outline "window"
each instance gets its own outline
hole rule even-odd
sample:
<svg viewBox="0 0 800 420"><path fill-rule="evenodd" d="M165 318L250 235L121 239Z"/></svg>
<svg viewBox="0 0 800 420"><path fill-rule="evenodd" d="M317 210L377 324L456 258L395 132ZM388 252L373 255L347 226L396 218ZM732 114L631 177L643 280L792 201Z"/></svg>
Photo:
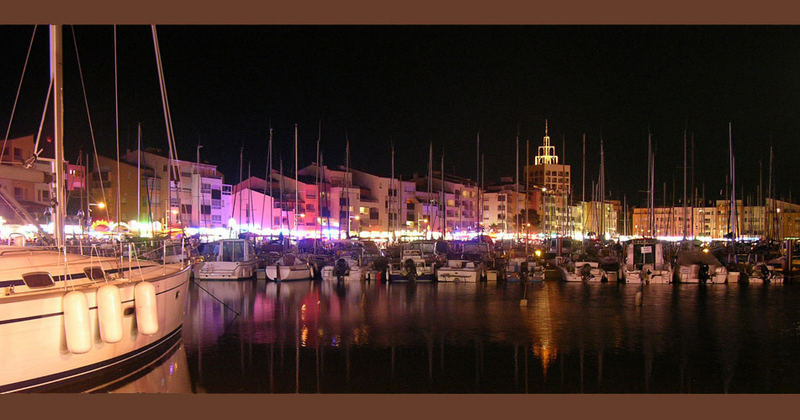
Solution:
<svg viewBox="0 0 800 420"><path fill-rule="evenodd" d="M211 212L211 206L207 205L201 205L201 214L210 214Z"/></svg>
<svg viewBox="0 0 800 420"><path fill-rule="evenodd" d="M348 206L348 198L346 197L340 197L339 201L339 205L342 206Z"/></svg>
<svg viewBox="0 0 800 420"><path fill-rule="evenodd" d="M315 207L314 204L307 204L306 207L306 211L309 212L313 212L315 211Z"/></svg>
<svg viewBox="0 0 800 420"><path fill-rule="evenodd" d="M23 200L24 198L24 193L22 188L18 187L14 187L14 195L15 199L19 200Z"/></svg>
<svg viewBox="0 0 800 420"><path fill-rule="evenodd" d="M369 217L371 220L375 220L379 219L379 213L377 208L370 208L369 211Z"/></svg>
<svg viewBox="0 0 800 420"><path fill-rule="evenodd" d="M47 190L43 190L41 191L40 192L40 201L45 201L49 200L49 191Z"/></svg>
<svg viewBox="0 0 800 420"><path fill-rule="evenodd" d="M190 204L182 204L181 207L181 213L186 214L191 214L192 212L192 205Z"/></svg>
<svg viewBox="0 0 800 420"><path fill-rule="evenodd" d="M212 203L211 205L212 209L221 209L221 200L217 199L212 199Z"/></svg>
<svg viewBox="0 0 800 420"><path fill-rule="evenodd" d="M505 205L498 205L497 208L498 211L504 211L505 209Z"/></svg>
<svg viewBox="0 0 800 420"><path fill-rule="evenodd" d="M212 222L217 223L221 223L221 215L212 215L211 218Z"/></svg>
<svg viewBox="0 0 800 420"><path fill-rule="evenodd" d="M497 197L497 201L501 201L501 202L506 200L506 196L503 194L499 194Z"/></svg>
<svg viewBox="0 0 800 420"><path fill-rule="evenodd" d="M243 260L244 254L244 242L236 241L225 241L223 244L223 261L230 261L235 262Z"/></svg>

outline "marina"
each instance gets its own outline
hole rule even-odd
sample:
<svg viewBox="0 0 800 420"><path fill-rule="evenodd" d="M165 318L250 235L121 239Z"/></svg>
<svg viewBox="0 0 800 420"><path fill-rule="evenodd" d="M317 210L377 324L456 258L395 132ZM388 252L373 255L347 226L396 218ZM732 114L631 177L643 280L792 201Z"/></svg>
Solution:
<svg viewBox="0 0 800 420"><path fill-rule="evenodd" d="M450 90L428 98L463 72L471 87L489 81L463 62L473 56L484 64L517 58L506 46L536 33L538 43L564 33L567 45L582 45L587 38L577 28L488 28L486 33L459 28L203 28L161 27L88 27L55 24L31 27L21 77L0 67L0 90L17 85L0 157L0 392L441 394L628 393L800 393L800 258L800 206L792 198L794 154L791 120L773 111L784 126L769 132L770 144L751 141L765 122L732 108L701 118L691 112L660 121L649 114L615 116L592 94L570 99L596 111L590 123L559 107L510 112L492 108L494 119L460 117L439 127L439 116L484 113L463 107L481 97ZM357 85L353 92L404 91L415 99L402 105L374 97L356 106L328 98L325 113L273 89L296 71L312 86ZM388 53L380 70L353 68L333 50L374 63L344 40L382 43L399 45L399 39L417 37L456 66L417 55L405 62ZM239 49L240 58L224 54L247 38L263 48L276 35L321 61L332 75L267 66L254 48ZM699 42L687 28L644 31L644 42L660 45L670 35ZM214 79L184 63L219 54L233 61L210 66L220 73ZM487 44L455 52L434 40L458 41L466 33ZM513 109L536 92L525 83L545 83L526 75L511 77L522 93ZM800 46L800 31L760 28L763 39L796 39ZM615 61L608 58L605 77L627 85ZM736 55L714 43L712 65ZM429 62L440 79L429 79L414 63ZM586 30L630 39L635 30ZM588 68L581 53L554 58ZM621 55L613 42L598 38L598 47ZM20 45L21 28L0 28ZM439 110L433 118L428 110L407 111L424 103ZM756 42L741 47L754 57L761 53ZM707 27L696 29L711 40L720 35ZM719 92L704 99L721 107ZM419 133L408 129L423 114ZM638 51L660 67L663 59ZM183 43L188 33L206 41ZM487 33L507 41L492 45ZM111 41L105 49L94 38Z"/></svg>
<svg viewBox="0 0 800 420"><path fill-rule="evenodd" d="M444 283L396 284L347 284L343 290L328 282L247 282L198 282L222 302L193 285L190 299L196 303L188 313L183 343L186 360L173 375L191 384L191 392L234 393L583 393L797 393L800 365L790 357L798 351L800 295L788 286L692 285L648 285L547 282L527 285L527 306L518 304L525 291L519 284L497 285ZM644 291L643 305L634 306L637 291Z"/></svg>

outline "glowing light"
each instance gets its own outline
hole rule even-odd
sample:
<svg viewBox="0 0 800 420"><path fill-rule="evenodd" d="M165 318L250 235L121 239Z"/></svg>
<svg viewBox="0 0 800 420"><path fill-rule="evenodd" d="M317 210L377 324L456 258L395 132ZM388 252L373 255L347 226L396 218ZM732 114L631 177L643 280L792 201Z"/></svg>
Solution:
<svg viewBox="0 0 800 420"><path fill-rule="evenodd" d="M541 257L542 253L543 252L539 249L536 249L535 252L536 257Z"/></svg>
<svg viewBox="0 0 800 420"><path fill-rule="evenodd" d="M106 207L105 203L103 202L99 202L95 205L100 209L102 209Z"/></svg>

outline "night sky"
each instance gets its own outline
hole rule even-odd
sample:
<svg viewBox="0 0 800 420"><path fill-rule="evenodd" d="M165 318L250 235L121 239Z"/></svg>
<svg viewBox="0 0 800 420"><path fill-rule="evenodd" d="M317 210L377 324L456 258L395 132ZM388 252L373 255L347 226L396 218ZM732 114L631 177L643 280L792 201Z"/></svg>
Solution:
<svg viewBox="0 0 800 420"><path fill-rule="evenodd" d="M550 134L560 156L566 139L566 161L573 166L573 185L579 199L581 191L581 133L587 133L587 197L591 180L598 177L600 136L606 143L606 188L613 197L639 203L645 199L648 130L652 130L656 149L656 204L660 205L664 181L671 201L673 178L677 187L676 199L682 195L683 130L686 126L695 138L696 186L705 183L707 199L719 198L728 169L728 122L732 120L738 184L744 183L746 194L754 194L758 181L759 158L763 160L765 189L769 143L775 146L778 195L800 194L794 172L800 129L800 28L794 27L567 27L545 26L472 27L432 26L342 27L158 26L158 31L179 157L194 161L197 142L204 144L200 159L220 166L230 184L238 180L239 146L245 146L245 160L252 162L253 175L264 177L269 120L275 130L275 159L282 153L286 170L293 167L292 124L299 123L301 167L313 161L319 121L323 121L322 145L327 165L343 165L345 134L350 138L353 167L388 176L390 169L390 142L395 143L397 171L405 177L426 171L428 142L433 140L436 165L444 147L446 170L473 179L476 171L475 140L478 130L486 157L486 181L514 174L514 140L519 126L521 153L528 138L533 152L542 140L545 117L550 121ZM123 148L136 148L136 123L142 121L144 146L167 148L150 27L124 25L118 28L120 141ZM113 38L111 26L79 26L75 27L100 154L114 156ZM36 133L48 80L48 27L39 26L10 137ZM91 146L70 26L64 26L65 138L68 159L74 161L79 149L88 150ZM5 132L33 26L2 26L0 30L3 64L0 68L0 128Z"/></svg>

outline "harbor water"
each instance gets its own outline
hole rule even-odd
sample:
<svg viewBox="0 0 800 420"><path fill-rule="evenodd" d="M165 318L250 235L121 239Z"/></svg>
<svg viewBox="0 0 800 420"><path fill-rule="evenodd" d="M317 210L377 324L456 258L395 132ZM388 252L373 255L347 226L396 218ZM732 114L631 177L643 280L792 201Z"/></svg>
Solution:
<svg viewBox="0 0 800 420"><path fill-rule="evenodd" d="M350 282L338 288L334 282L283 282L247 281L193 281L182 343L137 377L104 390L115 392L321 393L800 393L800 287L790 285L673 285L593 284L546 282L525 284L380 283ZM637 292L642 292L641 305L637 305Z"/></svg>

